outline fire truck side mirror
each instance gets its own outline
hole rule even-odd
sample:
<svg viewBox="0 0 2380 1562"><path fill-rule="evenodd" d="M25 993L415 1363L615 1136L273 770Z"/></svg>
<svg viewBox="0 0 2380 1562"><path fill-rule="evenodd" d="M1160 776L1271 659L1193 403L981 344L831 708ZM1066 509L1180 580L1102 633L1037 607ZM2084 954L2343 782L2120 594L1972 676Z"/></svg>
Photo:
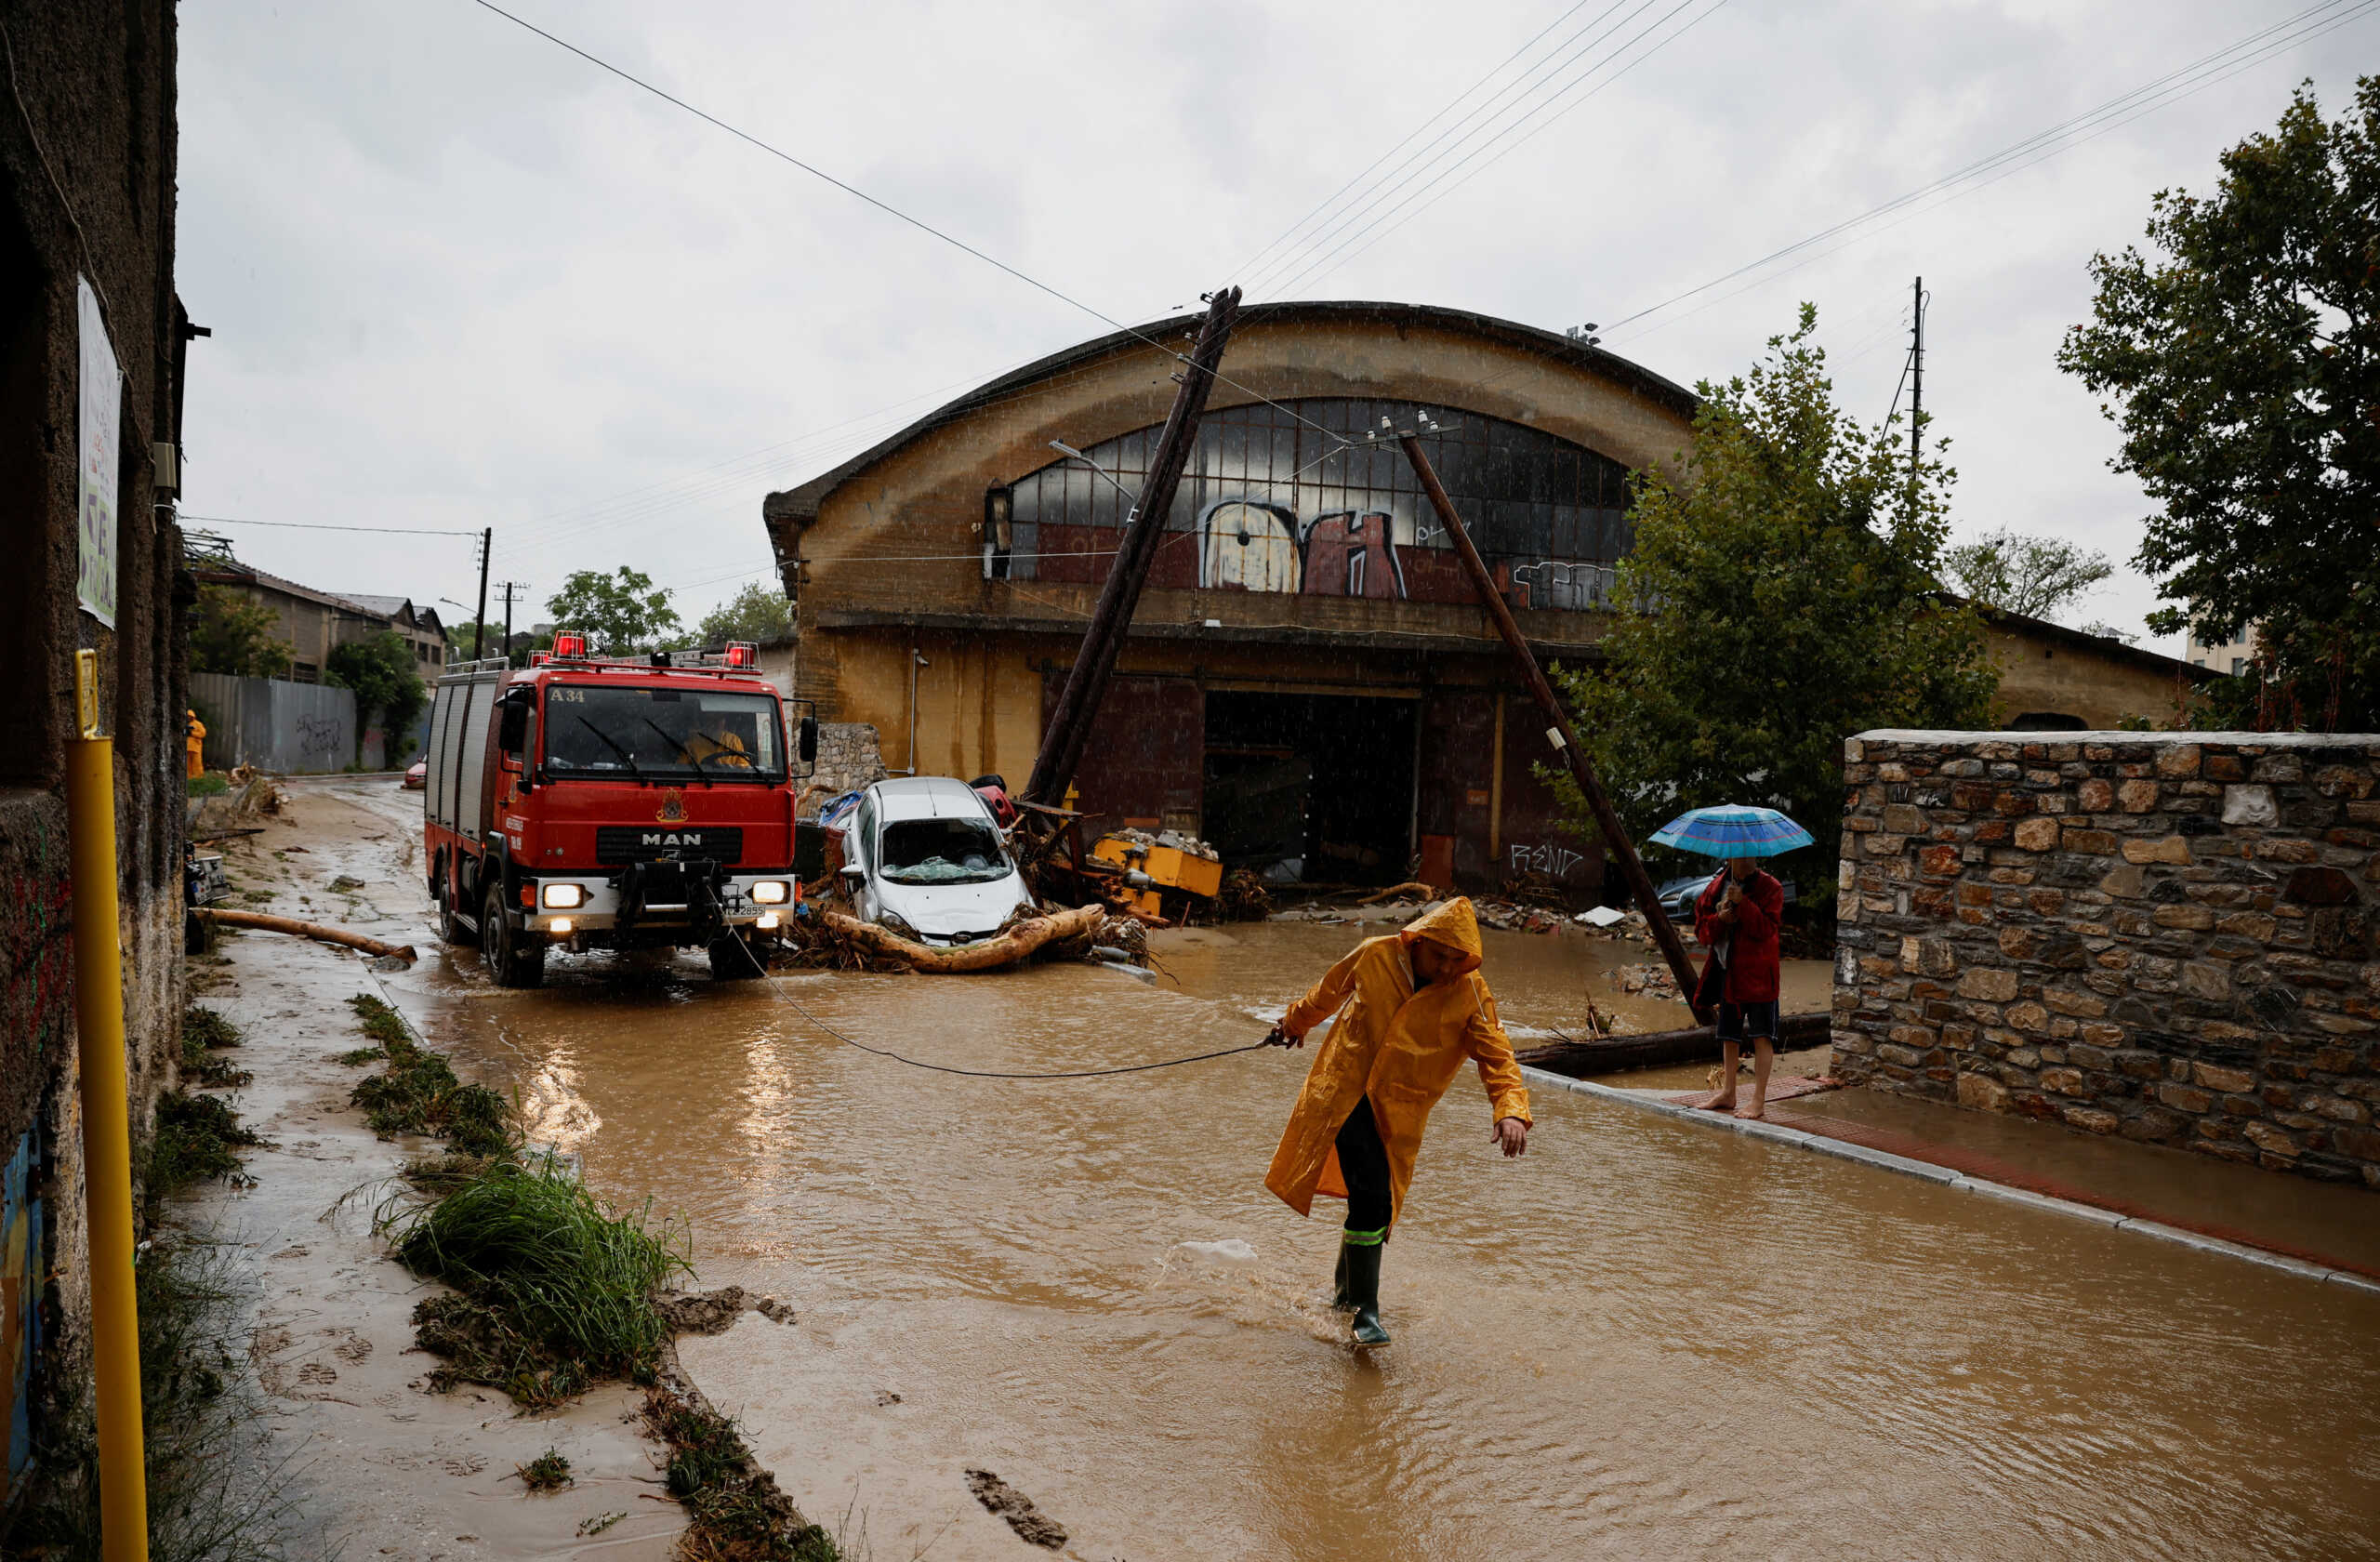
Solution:
<svg viewBox="0 0 2380 1562"><path fill-rule="evenodd" d="M502 702L497 747L504 755L517 759L525 747L530 711L527 700L508 695Z"/></svg>
<svg viewBox="0 0 2380 1562"><path fill-rule="evenodd" d="M819 725L815 715L803 717L799 729L799 756L804 763L814 762L817 755L819 730Z"/></svg>

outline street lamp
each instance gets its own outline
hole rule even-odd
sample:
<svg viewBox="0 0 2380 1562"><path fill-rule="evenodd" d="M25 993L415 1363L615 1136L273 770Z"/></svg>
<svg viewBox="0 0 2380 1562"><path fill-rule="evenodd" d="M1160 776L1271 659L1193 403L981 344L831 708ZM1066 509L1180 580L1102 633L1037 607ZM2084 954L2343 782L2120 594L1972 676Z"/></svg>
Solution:
<svg viewBox="0 0 2380 1562"><path fill-rule="evenodd" d="M1139 496L1127 488L1115 477L1088 457L1083 452L1061 441L1053 440L1048 442L1049 446L1068 458L1080 462L1119 492L1130 505L1125 524L1129 525L1138 516Z"/></svg>

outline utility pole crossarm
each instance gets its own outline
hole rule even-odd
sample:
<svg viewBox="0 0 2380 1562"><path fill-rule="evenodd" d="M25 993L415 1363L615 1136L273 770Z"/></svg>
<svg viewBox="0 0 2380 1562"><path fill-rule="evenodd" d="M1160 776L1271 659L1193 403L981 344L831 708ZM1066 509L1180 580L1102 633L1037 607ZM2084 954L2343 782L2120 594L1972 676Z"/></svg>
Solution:
<svg viewBox="0 0 2380 1562"><path fill-rule="evenodd" d="M1414 432L1399 430L1397 439L1446 529L1482 602L1509 648L1548 724L1547 735L1559 750L1588 805L1602 838L1618 857L1625 880L1678 985L1680 997L1700 1021L1708 1015L1693 1003L1697 976L1682 942L1659 903L1656 890L1585 753L1579 748L1567 715L1488 572Z"/></svg>

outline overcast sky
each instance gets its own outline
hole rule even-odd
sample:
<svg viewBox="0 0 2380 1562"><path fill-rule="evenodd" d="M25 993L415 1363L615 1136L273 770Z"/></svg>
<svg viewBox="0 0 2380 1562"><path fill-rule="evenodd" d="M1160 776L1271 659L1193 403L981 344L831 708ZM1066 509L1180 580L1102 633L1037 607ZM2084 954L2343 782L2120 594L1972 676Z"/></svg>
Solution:
<svg viewBox="0 0 2380 1562"><path fill-rule="evenodd" d="M1454 306L1552 328L1619 321L2049 129L2304 11L2310 1L1808 0L1473 0L1471 4L902 5L509 0L509 9L1121 322L1156 318L1229 281L1250 296L1384 299ZM768 566L758 506L985 377L1110 327L463 0L365 6L186 0L181 9L179 292L211 336L190 355L185 511L195 517L496 533L494 578L526 581L525 624L571 569L634 564L671 588L688 623ZM2380 8L2339 0L2345 24L1954 199L1912 207L1606 335L1606 346L1680 383L1738 372L1812 299L1849 409L1880 419L1903 369L1911 275L1930 290L1925 404L1953 443L1958 530L2055 532L2128 563L2146 506L2135 483L2106 470L2115 432L2053 361L2062 332L2088 311L2087 258L2138 239L2155 189L2211 187L2220 150L2274 121L2305 76L2335 118L2360 63L2380 60ZM219 526L247 562L325 589L472 600L474 538ZM1404 181L1289 265L1247 262L1552 23L1527 53L1376 170ZM2154 590L2128 567L2076 614L2138 629Z"/></svg>

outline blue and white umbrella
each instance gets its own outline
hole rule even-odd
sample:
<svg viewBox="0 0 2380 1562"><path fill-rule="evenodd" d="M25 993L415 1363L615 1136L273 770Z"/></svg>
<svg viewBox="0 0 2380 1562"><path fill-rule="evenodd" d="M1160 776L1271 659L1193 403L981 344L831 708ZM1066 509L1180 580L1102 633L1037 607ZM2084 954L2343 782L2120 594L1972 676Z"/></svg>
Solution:
<svg viewBox="0 0 2380 1562"><path fill-rule="evenodd" d="M1812 836L1784 814L1773 809L1753 806L1720 805L1695 809L1678 817L1649 838L1652 842L1717 858L1766 857L1815 843Z"/></svg>

